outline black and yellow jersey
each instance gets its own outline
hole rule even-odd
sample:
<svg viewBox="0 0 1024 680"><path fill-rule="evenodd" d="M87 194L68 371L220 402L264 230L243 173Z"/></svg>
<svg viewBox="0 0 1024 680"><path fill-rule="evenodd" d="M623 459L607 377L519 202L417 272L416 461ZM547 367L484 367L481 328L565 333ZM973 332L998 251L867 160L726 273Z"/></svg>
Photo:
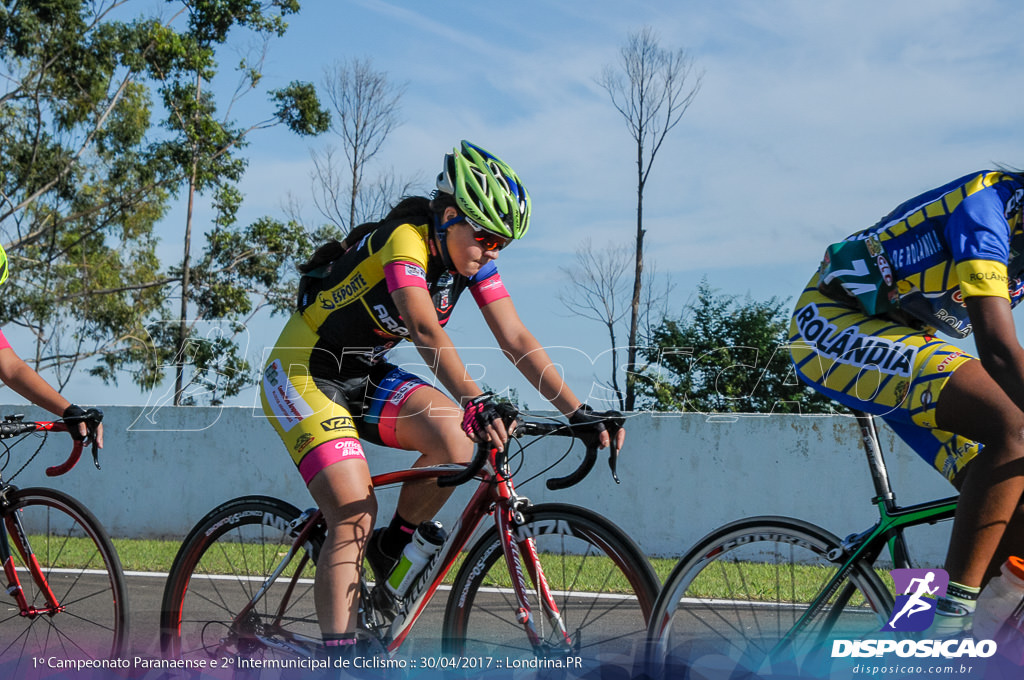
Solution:
<svg viewBox="0 0 1024 680"><path fill-rule="evenodd" d="M468 288L480 306L507 295L494 262L490 262L471 278L447 270L432 244L428 218L418 225L407 220L384 222L322 271L319 289L309 290L300 297L298 312L319 338L316 348L326 352L314 352L312 359L322 371L343 377L365 374L395 345L409 335L391 295L391 291L408 286L418 286L429 290L441 326L446 324L460 295Z"/></svg>

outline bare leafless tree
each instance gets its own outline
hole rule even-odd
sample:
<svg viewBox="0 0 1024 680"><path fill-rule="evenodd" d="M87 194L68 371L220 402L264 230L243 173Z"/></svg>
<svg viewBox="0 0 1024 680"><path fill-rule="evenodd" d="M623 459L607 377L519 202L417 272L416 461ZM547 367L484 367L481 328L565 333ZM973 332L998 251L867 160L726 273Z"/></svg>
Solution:
<svg viewBox="0 0 1024 680"><path fill-rule="evenodd" d="M317 180L314 201L322 214L346 232L356 225L366 213L361 210L360 196L367 164L375 157L390 134L401 123L398 116L401 98L407 85L392 83L385 72L375 70L371 59L355 59L339 62L325 69L324 89L333 110L331 130L339 139L347 164L347 173L340 170L336 151L332 149L314 153L314 175ZM385 184L394 187L396 181L388 180Z"/></svg>
<svg viewBox="0 0 1024 680"><path fill-rule="evenodd" d="M629 271L631 256L630 248L623 244L608 244L604 249L595 250L591 240L587 239L576 250L574 264L561 268L571 282L571 286L558 294L560 302L573 314L603 324L608 332L611 350L611 377L607 385L615 394L620 408L624 408L624 394L618 382L618 363L617 330L628 312L627 300Z"/></svg>
<svg viewBox="0 0 1024 680"><path fill-rule="evenodd" d="M695 70L694 61L683 48L672 51L662 48L653 29L646 27L631 35L621 50L618 65L605 67L598 81L608 93L613 104L625 120L636 147L637 185L637 212L633 288L630 309L625 408L632 411L635 400L634 378L641 311L644 253L643 203L644 191L653 162L669 131L676 126L693 101L702 86L704 72Z"/></svg>
<svg viewBox="0 0 1024 680"><path fill-rule="evenodd" d="M571 314L603 324L607 332L610 345L611 375L606 385L614 394L620 409L625 409L625 394L619 382L620 349L618 342L622 326L630 311L630 287L628 279L632 256L631 245L610 243L597 250L588 238L577 248L573 265L561 268L570 282L570 286L558 294L559 300ZM667 302L673 287L668 279L657 276L656 267L652 265L644 270L641 327L641 335L646 338L654 326L660 323L667 313Z"/></svg>

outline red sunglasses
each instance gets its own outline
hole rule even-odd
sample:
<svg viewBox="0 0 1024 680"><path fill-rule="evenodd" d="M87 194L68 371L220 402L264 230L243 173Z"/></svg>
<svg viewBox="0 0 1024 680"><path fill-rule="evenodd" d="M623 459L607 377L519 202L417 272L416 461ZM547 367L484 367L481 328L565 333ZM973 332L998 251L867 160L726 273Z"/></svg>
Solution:
<svg viewBox="0 0 1024 680"><path fill-rule="evenodd" d="M500 251L511 243L511 239L499 235L485 229L467 217L466 216L465 221L474 231L474 240L479 243L485 251Z"/></svg>

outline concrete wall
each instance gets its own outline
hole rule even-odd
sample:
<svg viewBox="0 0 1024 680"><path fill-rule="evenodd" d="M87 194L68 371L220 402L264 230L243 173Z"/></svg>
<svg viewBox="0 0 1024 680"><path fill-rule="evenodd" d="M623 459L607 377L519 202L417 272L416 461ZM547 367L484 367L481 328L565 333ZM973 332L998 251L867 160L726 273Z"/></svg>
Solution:
<svg viewBox="0 0 1024 680"><path fill-rule="evenodd" d="M877 518L868 471L855 422L849 417L751 416L712 419L696 414L660 416L642 413L628 419L628 445L619 462L620 486L613 483L604 456L584 483L566 491L548 492L541 478L525 481L558 458L568 440L551 438L526 450L523 470L516 475L520 492L535 501L562 501L596 509L624 528L649 554L677 556L708 531L728 521L755 514L787 514L820 524L840 536L866 528ZM96 471L87 455L73 472L54 481L44 477L43 468L63 459L69 449L67 435L53 435L36 459L14 481L21 486L40 484L57 486L85 502L116 537L182 537L206 511L235 496L258 493L278 496L302 508L313 503L273 429L249 408L163 408L153 412L140 407L106 407L106 447L101 453L102 470ZM952 487L883 427L883 444L899 501L906 504L952 495ZM918 561L941 565L950 523L912 530L910 539ZM374 473L408 466L416 455L369 446L368 455ZM15 447L4 474L9 477L36 448L32 438ZM391 517L396 491L387 488L379 492L382 522ZM32 408L0 406L0 414L23 412L42 419L46 416ZM566 474L582 452L578 447L553 473ZM451 502L439 518L450 523L454 509Z"/></svg>

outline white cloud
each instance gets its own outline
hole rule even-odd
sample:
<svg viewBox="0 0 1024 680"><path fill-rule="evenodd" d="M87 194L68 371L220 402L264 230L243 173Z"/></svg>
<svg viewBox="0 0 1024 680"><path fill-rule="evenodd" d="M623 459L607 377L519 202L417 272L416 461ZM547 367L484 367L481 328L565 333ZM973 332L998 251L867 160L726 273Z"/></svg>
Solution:
<svg viewBox="0 0 1024 680"><path fill-rule="evenodd" d="M632 238L636 210L634 150L623 121L594 80L603 66L614 62L629 31L652 24L665 47L686 47L706 74L703 89L658 156L645 196L649 253L660 269L690 282L707 271L712 285L736 292L794 295L829 242L870 224L911 195L997 161L1024 165L1024 142L1017 128L1024 97L1015 73L1024 51L1019 34L1024 7L1013 0L870 0L816 3L803 0L684 2L472 3L443 0L425 5L363 0L351 3L307 3L288 34L270 53L273 88L296 78L319 80L323 66L337 59L369 56L395 80L410 83L402 107L403 125L394 132L379 160L380 166L431 179L440 167L441 155L465 137L511 161L534 196L535 222L527 241L501 255L502 271L521 293L520 311L529 322L562 339L580 336L581 323L557 318L551 290L564 283L558 270L586 235L598 242ZM252 141L246 196L271 210L284 199L284 186L304 186L310 142L275 133ZM690 290L678 290L681 305Z"/></svg>

